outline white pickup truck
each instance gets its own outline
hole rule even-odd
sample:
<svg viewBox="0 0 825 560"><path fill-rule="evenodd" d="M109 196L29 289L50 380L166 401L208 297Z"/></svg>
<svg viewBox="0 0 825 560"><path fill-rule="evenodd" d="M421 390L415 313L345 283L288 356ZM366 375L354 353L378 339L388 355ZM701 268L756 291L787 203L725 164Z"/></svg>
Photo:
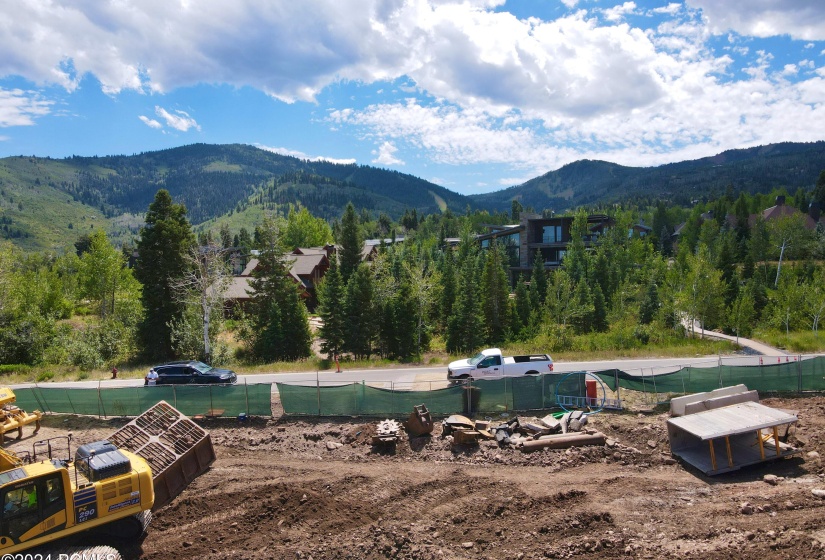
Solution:
<svg viewBox="0 0 825 560"><path fill-rule="evenodd" d="M507 357L503 356L501 350L497 348L491 348L483 350L471 358L459 360L450 363L448 367L448 380L452 381L521 376L553 372L553 360L548 354L537 354Z"/></svg>

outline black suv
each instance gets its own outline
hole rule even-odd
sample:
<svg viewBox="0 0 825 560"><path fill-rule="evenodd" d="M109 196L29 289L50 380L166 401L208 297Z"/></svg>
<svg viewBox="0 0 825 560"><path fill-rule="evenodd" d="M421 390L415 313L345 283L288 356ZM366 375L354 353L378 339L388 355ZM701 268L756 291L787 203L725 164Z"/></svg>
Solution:
<svg viewBox="0 0 825 560"><path fill-rule="evenodd" d="M238 381L236 373L230 370L215 368L199 361L190 360L174 362L156 366L152 368L158 375L156 382L158 385L169 384L234 384Z"/></svg>

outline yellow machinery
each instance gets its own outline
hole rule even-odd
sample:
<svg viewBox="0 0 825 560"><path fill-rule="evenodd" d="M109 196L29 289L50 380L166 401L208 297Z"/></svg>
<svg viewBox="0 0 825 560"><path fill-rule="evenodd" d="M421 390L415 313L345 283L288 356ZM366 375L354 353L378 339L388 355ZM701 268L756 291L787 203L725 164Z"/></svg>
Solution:
<svg viewBox="0 0 825 560"><path fill-rule="evenodd" d="M31 413L26 412L13 404L17 400L12 390L7 387L0 387L0 444L4 443L5 434L12 431L17 430L18 434L17 439L22 438L23 426L34 423L35 427L33 434L36 434L40 428L40 421L43 414L39 411L35 411Z"/></svg>
<svg viewBox="0 0 825 560"><path fill-rule="evenodd" d="M71 437L54 438L34 444L32 455L24 458L0 449L0 555L12 554L87 530L94 530L109 536L128 540L140 538L149 523L152 507L166 504L193 479L209 467L215 457L209 434L165 402L160 403L105 440L79 446L73 459L55 459L58 439L66 440L65 448L70 456ZM130 447L142 447L138 452L129 451ZM156 487L161 494L156 502Z"/></svg>

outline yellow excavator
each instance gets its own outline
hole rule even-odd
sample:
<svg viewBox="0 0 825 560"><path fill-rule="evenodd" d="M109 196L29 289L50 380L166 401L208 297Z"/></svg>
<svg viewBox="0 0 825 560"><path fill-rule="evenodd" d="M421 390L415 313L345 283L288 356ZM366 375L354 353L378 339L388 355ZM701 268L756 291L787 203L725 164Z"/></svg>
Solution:
<svg viewBox="0 0 825 560"><path fill-rule="evenodd" d="M36 410L31 413L24 411L14 404L16 401L16 396L10 387L0 387L0 444L4 443L6 433L13 431L17 431L17 439L21 439L23 432L23 426L31 424L35 424L35 428L32 434L37 434L40 428L42 413Z"/></svg>
<svg viewBox="0 0 825 560"><path fill-rule="evenodd" d="M13 554L88 530L122 540L140 539L151 518L151 510L164 506L190 482L209 467L215 458L209 434L167 403L162 401L106 439L80 446L71 458L71 436L46 440L34 444L32 454L17 455L0 448L0 555ZM49 552L60 554L68 550L51 547ZM70 458L52 457L65 450Z"/></svg>

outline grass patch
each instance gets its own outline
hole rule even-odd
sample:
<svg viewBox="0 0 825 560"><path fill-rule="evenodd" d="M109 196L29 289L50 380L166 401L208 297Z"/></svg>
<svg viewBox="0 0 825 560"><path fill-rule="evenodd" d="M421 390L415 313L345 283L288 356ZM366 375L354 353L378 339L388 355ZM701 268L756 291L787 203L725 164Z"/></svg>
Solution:
<svg viewBox="0 0 825 560"><path fill-rule="evenodd" d="M756 330L752 336L753 339L758 340L775 347L793 353L818 353L825 352L825 334L811 331L803 331L791 332L786 335L784 331L774 330Z"/></svg>

